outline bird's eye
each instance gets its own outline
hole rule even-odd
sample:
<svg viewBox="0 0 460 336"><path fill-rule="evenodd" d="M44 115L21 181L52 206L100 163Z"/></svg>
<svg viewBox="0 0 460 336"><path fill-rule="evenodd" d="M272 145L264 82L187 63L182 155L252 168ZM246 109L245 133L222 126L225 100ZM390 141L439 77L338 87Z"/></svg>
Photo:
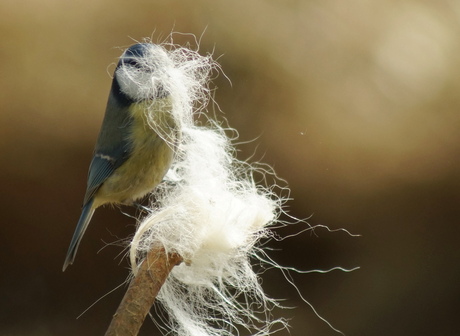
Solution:
<svg viewBox="0 0 460 336"><path fill-rule="evenodd" d="M140 69L143 67L137 62L138 61L132 58L125 58L127 59L123 59L123 64L126 65L130 65L135 67L139 69Z"/></svg>
<svg viewBox="0 0 460 336"><path fill-rule="evenodd" d="M127 65L134 67L137 69L141 70L143 72L149 73L154 71L154 69L148 65L144 63L140 62L134 58L126 58L122 59L122 64L126 66Z"/></svg>

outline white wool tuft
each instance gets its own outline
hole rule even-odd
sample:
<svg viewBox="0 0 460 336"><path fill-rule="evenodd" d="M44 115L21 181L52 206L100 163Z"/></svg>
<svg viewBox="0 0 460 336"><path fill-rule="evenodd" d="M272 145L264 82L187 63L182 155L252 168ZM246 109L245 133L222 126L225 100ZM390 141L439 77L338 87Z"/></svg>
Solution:
<svg viewBox="0 0 460 336"><path fill-rule="evenodd" d="M251 266L250 259L259 251L255 245L260 239L270 235L267 226L275 222L280 211L282 200L269 190L256 185L253 178L254 167L235 158L233 147L223 128L211 121L209 127L197 127L193 121L193 114L205 110L209 97L208 82L213 69L218 68L210 56L201 56L196 51L170 45L152 46L152 53L160 78L153 80L142 79L137 82L141 87L138 92L151 92L157 90L153 85L160 83L170 94L172 102L172 114L180 128L181 140L178 145L176 159L162 184L154 192L155 202L152 206L151 213L142 220L131 243L130 258L134 274L152 245L160 244L169 252L178 252L186 262L174 268L157 297L157 301L161 303L169 314L168 322L172 331L178 335L197 336L217 336L237 334L237 326L250 330L257 335L269 335L273 325L279 323L284 326L286 322L279 320L271 321L270 310L278 304L265 295Z"/></svg>

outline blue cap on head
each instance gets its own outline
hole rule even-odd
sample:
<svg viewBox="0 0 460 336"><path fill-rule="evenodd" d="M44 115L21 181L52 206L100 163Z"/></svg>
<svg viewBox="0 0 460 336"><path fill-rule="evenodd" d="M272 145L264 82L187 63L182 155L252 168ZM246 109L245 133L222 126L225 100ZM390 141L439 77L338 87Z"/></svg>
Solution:
<svg viewBox="0 0 460 336"><path fill-rule="evenodd" d="M146 55L149 49L153 45L146 43L140 43L134 45L130 47L124 52L119 61L117 65L117 68L124 64L129 64L131 65L139 68L139 59L144 58ZM148 71L150 69L143 69Z"/></svg>
<svg viewBox="0 0 460 336"><path fill-rule="evenodd" d="M163 98L170 95L165 89L161 81L155 72L159 69L167 56L165 52L159 46L149 43L140 43L131 46L124 52L119 61L115 72L113 88L114 93L120 104L129 104L133 102L140 101L147 99ZM154 84L155 88L150 87Z"/></svg>
<svg viewBox="0 0 460 336"><path fill-rule="evenodd" d="M144 43L141 43L133 45L127 49L124 53L122 57L124 58L133 57L144 57L145 55L145 51L147 51L151 45L152 44Z"/></svg>

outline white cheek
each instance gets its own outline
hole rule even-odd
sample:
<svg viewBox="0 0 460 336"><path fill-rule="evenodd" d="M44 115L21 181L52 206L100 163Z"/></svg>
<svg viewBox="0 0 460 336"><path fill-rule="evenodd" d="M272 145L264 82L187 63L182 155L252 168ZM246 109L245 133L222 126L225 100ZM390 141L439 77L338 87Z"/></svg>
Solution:
<svg viewBox="0 0 460 336"><path fill-rule="evenodd" d="M121 91L130 98L135 101L139 101L143 100L150 99L155 96L153 91L155 87L154 79L152 73L139 70L140 69L127 65L123 65L116 71L115 75L117 79L120 86Z"/></svg>

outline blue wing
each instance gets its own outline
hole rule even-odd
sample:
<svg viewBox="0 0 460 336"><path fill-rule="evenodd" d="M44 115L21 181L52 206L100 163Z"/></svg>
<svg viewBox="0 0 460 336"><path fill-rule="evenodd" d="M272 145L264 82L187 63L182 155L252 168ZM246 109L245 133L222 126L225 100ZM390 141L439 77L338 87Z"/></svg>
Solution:
<svg viewBox="0 0 460 336"><path fill-rule="evenodd" d="M89 168L87 188L84 200L84 205L92 199L94 195L105 180L112 175L114 171L126 161L129 157L132 149L132 145L129 137L130 127L133 122L128 110L131 103L116 97L113 93L114 90L118 89L118 85L113 85L110 95L104 119L96 145L93 158ZM117 84L115 79L114 84Z"/></svg>
<svg viewBox="0 0 460 336"><path fill-rule="evenodd" d="M111 176L115 170L125 162L129 157L132 149L129 137L130 128L132 121L128 110L131 103L116 93L119 91L118 83L114 79L103 122L96 145L93 158L89 170L87 188L84 200L82 212L69 247L63 268L63 272L69 264L73 263L79 244L88 226L95 209L93 208L94 196L97 191L107 178Z"/></svg>

